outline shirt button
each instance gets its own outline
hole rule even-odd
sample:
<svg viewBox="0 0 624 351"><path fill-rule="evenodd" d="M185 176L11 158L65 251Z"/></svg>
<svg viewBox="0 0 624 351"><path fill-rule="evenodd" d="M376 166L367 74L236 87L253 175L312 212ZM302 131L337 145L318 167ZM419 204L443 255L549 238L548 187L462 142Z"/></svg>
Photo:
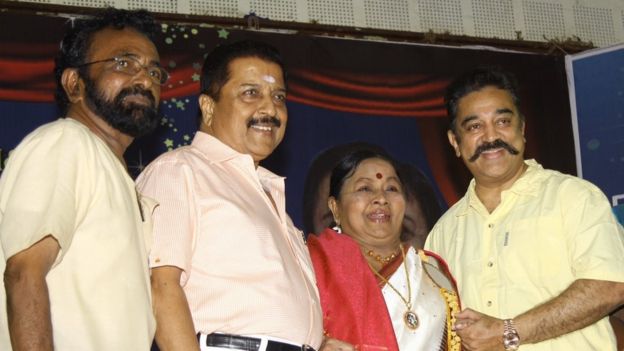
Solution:
<svg viewBox="0 0 624 351"><path fill-rule="evenodd" d="M493 228L494 225L491 223L489 225L488 223L488 228Z"/></svg>
<svg viewBox="0 0 624 351"><path fill-rule="evenodd" d="M487 305L489 308L492 304L492 301L487 301Z"/></svg>
<svg viewBox="0 0 624 351"><path fill-rule="evenodd" d="M490 261L490 262L487 263L488 268L489 267L491 267L495 264L494 263Z"/></svg>

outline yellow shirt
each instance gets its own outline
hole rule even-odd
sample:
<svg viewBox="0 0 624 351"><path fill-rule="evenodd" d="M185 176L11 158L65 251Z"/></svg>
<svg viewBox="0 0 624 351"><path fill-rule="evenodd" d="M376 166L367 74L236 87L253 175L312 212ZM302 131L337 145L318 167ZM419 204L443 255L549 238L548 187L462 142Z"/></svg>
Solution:
<svg viewBox="0 0 624 351"><path fill-rule="evenodd" d="M142 193L157 200L159 205L154 212L154 241L149 261L151 268L169 265L182 269L181 284L186 294L196 331L206 333L218 332L242 335L266 335L319 348L322 340L322 317L315 277L302 232L295 228L285 210L284 179L261 167L255 168L251 156L239 153L206 133L198 132L190 146L180 148L162 155L149 165L136 181ZM270 192L276 207L271 202L265 191Z"/></svg>
<svg viewBox="0 0 624 351"><path fill-rule="evenodd" d="M50 234L58 241L61 251L46 278L48 288L55 350L149 350L155 332L155 322L152 312L147 260L149 223L149 207L146 201L141 203L146 215L141 215L133 182L120 162L107 145L80 122L67 118L44 125L25 138L11 155L0 182L0 272L4 272L6 260ZM5 289L3 284L0 293L0 350L11 350L6 323Z"/></svg>
<svg viewBox="0 0 624 351"><path fill-rule="evenodd" d="M457 282L463 306L499 318L512 318L557 296L577 279L591 279L624 282L624 231L613 216L608 200L596 186L579 178L544 169L533 160L527 160L528 169L510 188L501 194L501 202L492 213L488 212L476 195L474 178L470 184L466 195L445 214L434 227L425 245L427 249L438 253L446 260ZM531 345L521 345L521 351L595 350L606 351L616 349L615 337L606 317L595 324L557 338Z"/></svg>

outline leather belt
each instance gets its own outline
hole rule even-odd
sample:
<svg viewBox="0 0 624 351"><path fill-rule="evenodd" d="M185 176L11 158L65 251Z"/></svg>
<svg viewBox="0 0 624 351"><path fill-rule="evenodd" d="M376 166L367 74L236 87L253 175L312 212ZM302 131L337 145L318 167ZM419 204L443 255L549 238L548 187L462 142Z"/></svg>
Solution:
<svg viewBox="0 0 624 351"><path fill-rule="evenodd" d="M277 341L271 340L267 340L266 347L265 349L261 349L261 344L262 340L259 338L235 335L229 334L214 333L206 335L206 346L232 349L248 351L315 351L313 348L307 345L298 346ZM198 334L198 339L199 337L201 334Z"/></svg>

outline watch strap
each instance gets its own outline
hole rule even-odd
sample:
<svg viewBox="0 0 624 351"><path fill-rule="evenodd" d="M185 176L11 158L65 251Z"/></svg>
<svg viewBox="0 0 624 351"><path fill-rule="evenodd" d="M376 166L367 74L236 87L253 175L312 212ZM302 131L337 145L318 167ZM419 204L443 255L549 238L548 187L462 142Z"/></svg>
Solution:
<svg viewBox="0 0 624 351"><path fill-rule="evenodd" d="M513 351L518 350L520 343L520 338L518 333L515 327L512 319L506 319L502 321L504 326L503 337L503 344L506 351Z"/></svg>

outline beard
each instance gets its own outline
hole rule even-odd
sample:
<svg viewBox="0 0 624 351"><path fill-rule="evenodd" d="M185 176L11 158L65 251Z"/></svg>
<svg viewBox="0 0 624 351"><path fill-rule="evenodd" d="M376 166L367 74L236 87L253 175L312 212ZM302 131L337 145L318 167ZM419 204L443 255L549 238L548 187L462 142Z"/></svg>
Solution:
<svg viewBox="0 0 624 351"><path fill-rule="evenodd" d="M135 138L144 135L151 133L158 125L160 118L154 95L148 90L144 90L137 86L125 88L118 93L112 101L108 100L104 94L88 76L84 78L86 89L86 100L89 107L112 127L127 135ZM124 103L124 99L130 95L141 95L145 97L150 101L150 105L144 105L133 103Z"/></svg>

